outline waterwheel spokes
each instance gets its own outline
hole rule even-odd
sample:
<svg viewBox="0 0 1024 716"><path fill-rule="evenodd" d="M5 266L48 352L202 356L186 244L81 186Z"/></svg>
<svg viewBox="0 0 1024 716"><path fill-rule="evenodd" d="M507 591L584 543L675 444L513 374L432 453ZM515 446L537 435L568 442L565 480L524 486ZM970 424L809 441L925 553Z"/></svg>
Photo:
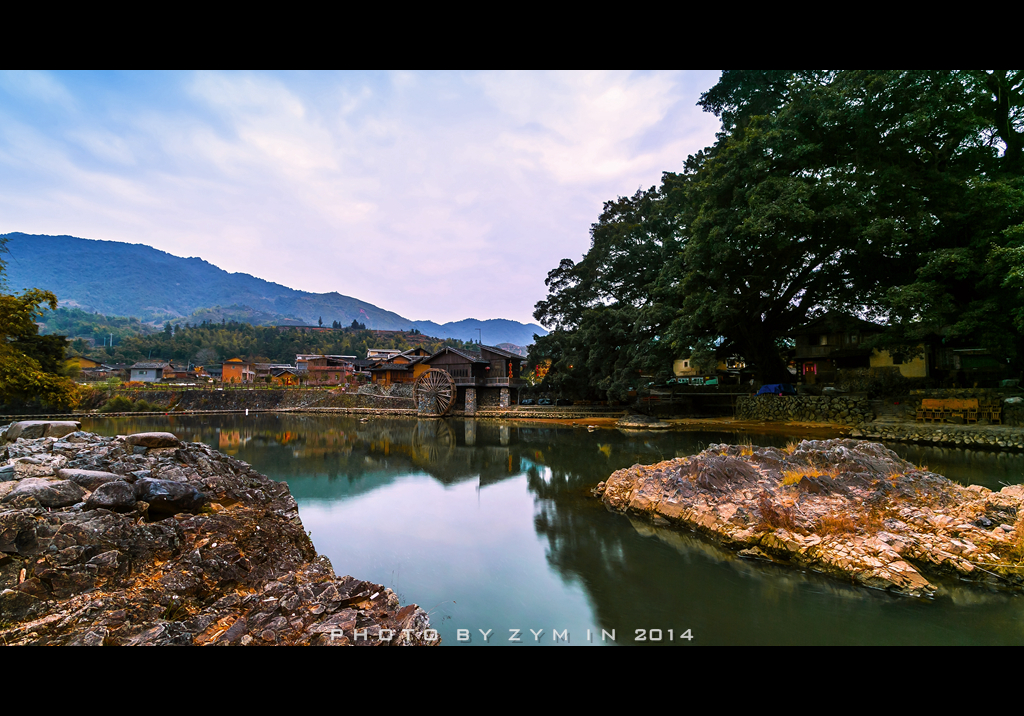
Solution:
<svg viewBox="0 0 1024 716"><path fill-rule="evenodd" d="M414 386L414 398L418 408L426 414L442 416L448 413L454 404L454 399L456 390L453 379L446 371L432 368L418 378Z"/></svg>

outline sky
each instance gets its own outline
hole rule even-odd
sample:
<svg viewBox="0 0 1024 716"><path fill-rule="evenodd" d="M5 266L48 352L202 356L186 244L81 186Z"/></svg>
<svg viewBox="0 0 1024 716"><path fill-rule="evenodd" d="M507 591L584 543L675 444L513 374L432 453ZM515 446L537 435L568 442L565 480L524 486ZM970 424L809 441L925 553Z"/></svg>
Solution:
<svg viewBox="0 0 1024 716"><path fill-rule="evenodd" d="M694 105L721 75L719 70L675 71L443 72L0 72L0 231L71 236L145 244L181 257L198 256L230 272L242 272L308 292L342 292L414 320L509 319L531 323L535 303L546 297L545 276L564 258L579 260L590 247L590 230L604 203L658 184L664 171L680 171L686 157L713 143L719 121Z"/></svg>

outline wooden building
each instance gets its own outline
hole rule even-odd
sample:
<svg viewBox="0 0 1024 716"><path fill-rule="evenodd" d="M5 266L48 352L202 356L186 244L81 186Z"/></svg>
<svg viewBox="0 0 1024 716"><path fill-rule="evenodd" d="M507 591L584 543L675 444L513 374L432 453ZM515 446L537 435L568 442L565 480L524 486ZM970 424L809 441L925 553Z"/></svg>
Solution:
<svg viewBox="0 0 1024 716"><path fill-rule="evenodd" d="M444 370L452 377L457 389L456 407L464 410L468 414L475 414L477 407L508 407L518 402L518 390L526 385L521 376L524 357L495 347L479 345L480 351L476 352L446 346L436 353L421 360L424 370L434 368ZM516 389L516 396L511 392Z"/></svg>
<svg viewBox="0 0 1024 716"><path fill-rule="evenodd" d="M832 312L808 323L790 334L796 341L795 361L798 373L809 384L834 381L838 370L864 368L898 368L902 376L909 378L926 378L931 374L929 369L931 350L927 345L920 345L914 356L895 356L883 349L874 349L864 346L868 339L883 332L883 326L846 314Z"/></svg>
<svg viewBox="0 0 1024 716"><path fill-rule="evenodd" d="M397 383L414 383L417 378L428 370L430 366L422 362L431 355L428 351L420 347L416 347L393 356L387 360L375 362L368 368L373 382L382 385L391 385Z"/></svg>

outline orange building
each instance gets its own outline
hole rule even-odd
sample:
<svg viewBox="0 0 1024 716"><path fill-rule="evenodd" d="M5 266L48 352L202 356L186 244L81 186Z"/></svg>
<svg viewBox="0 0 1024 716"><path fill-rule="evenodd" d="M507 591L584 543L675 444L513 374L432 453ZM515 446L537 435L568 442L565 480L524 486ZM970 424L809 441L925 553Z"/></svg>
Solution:
<svg viewBox="0 0 1024 716"><path fill-rule="evenodd" d="M256 376L255 363L246 362L239 358L234 358L222 363L222 382L226 384L245 384L254 383Z"/></svg>

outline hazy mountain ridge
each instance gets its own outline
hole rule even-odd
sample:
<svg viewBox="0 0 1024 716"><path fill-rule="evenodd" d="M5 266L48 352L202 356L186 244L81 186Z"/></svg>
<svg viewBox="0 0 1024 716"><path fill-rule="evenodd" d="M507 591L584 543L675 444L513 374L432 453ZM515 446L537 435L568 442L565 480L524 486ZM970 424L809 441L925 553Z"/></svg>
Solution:
<svg viewBox="0 0 1024 716"><path fill-rule="evenodd" d="M35 287L54 292L62 304L109 315L132 316L148 321L190 316L199 310L223 306L249 307L256 313L295 317L314 325L321 319L327 327L337 320L345 327L355 320L377 330L406 330L414 328L426 335L474 340L481 336L486 345L507 342L519 345L533 344L533 334L547 334L541 326L502 319L483 320L469 319L443 324L430 321L413 321L369 303L335 292L319 294L293 289L243 273L229 273L200 258L181 258L145 245L71 237L9 233L8 237L7 282L13 292Z"/></svg>

